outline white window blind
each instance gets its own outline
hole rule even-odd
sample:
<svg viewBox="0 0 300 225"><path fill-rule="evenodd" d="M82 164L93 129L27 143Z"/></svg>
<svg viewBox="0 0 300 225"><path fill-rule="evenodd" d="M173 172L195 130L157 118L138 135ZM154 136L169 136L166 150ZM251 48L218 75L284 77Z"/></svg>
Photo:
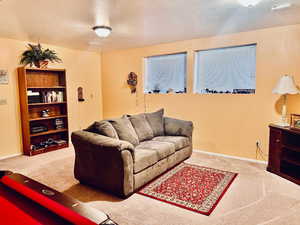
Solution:
<svg viewBox="0 0 300 225"><path fill-rule="evenodd" d="M249 45L216 49L200 51L196 52L195 71L194 92L203 94L216 93L227 93L246 94L255 93L256 85L256 44Z"/></svg>
<svg viewBox="0 0 300 225"><path fill-rule="evenodd" d="M173 92L182 93L186 92L186 53L179 53L177 54L154 56L145 58L145 78L144 93L154 93L156 92L163 93Z"/></svg>

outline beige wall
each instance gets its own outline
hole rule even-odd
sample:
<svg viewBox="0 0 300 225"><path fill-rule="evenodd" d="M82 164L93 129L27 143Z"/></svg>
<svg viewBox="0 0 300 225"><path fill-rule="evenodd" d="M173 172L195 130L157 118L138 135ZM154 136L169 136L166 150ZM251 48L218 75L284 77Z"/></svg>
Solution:
<svg viewBox="0 0 300 225"><path fill-rule="evenodd" d="M212 152L250 158L256 158L256 141L260 140L263 150L266 154L268 150L268 124L279 119L279 110L281 101L278 95L272 94L272 89L282 74L292 74L300 85L300 25L275 28L208 38L183 41L140 48L106 52L102 54L102 79L104 118L115 117L126 113L131 114L145 111L152 111L164 107L168 116L194 121L195 126L194 139L194 148ZM208 95L192 94L193 72L194 50L248 44L257 42L257 89L255 95L228 95L224 94ZM143 95L143 57L154 55L181 52L188 51L188 94L161 94ZM139 85L137 94L131 94L126 84L127 74L132 71L139 75ZM289 96L289 108L291 112L300 112L300 96Z"/></svg>
<svg viewBox="0 0 300 225"><path fill-rule="evenodd" d="M100 53L96 53L87 51L82 51L74 50L53 46L46 46L56 50L58 54L63 60L63 64L49 65L52 67L65 68L67 72L67 81L69 120L70 131L73 131L86 126L94 120L98 120L102 118L101 68L100 59ZM7 99L8 105L0 105L0 157L2 157L21 153L21 133L20 114L18 92L17 75L16 68L17 70L20 55L25 49L26 42L0 38L0 69L6 69L9 73L9 85L0 85L0 99ZM76 91L78 86L83 86L86 102L77 102L77 95Z"/></svg>

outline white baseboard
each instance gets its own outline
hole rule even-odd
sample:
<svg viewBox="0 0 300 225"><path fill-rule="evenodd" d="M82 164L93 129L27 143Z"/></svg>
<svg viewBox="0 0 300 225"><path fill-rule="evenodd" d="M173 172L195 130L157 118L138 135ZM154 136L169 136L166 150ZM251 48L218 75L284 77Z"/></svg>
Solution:
<svg viewBox="0 0 300 225"><path fill-rule="evenodd" d="M267 164L267 161L259 160L252 159L241 157L228 155L219 153L209 152L197 149L193 149L193 151L198 152L200 152L204 154L211 155L220 156L222 157L236 159L246 161L258 163L265 164Z"/></svg>
<svg viewBox="0 0 300 225"><path fill-rule="evenodd" d="M14 157L22 155L22 153L16 153L18 154L14 154L6 156L0 157L0 160L2 160Z"/></svg>

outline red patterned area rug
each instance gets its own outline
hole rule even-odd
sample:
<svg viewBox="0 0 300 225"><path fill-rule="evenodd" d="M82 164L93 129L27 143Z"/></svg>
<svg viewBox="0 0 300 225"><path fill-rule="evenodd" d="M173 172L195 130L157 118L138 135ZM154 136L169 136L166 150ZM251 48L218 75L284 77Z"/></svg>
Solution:
<svg viewBox="0 0 300 225"><path fill-rule="evenodd" d="M210 215L233 181L238 174L230 172L210 168L184 163L182 163L176 167L161 176L141 189L136 193L171 204L193 211L206 215Z"/></svg>

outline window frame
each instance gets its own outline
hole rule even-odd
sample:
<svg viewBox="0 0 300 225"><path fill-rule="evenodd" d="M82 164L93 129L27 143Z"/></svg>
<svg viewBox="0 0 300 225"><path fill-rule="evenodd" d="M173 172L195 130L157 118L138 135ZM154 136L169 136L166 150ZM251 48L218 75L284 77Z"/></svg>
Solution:
<svg viewBox="0 0 300 225"><path fill-rule="evenodd" d="M193 94L205 95L210 94L232 94L236 95L237 94L248 95L252 95L256 94L257 86L257 49L258 43L250 43L248 44L236 45L220 47L213 48L203 49L194 50L194 57L193 78ZM198 76L199 65L198 64L198 53L202 51L207 51L225 49L229 49L242 47L246 47L249 46L255 46L255 86L254 93L211 93L201 93L197 91L197 83L200 76Z"/></svg>
<svg viewBox="0 0 300 225"><path fill-rule="evenodd" d="M157 57L175 55L184 54L185 56L185 66L184 83L185 91L181 93L172 92L172 94L187 94L187 89L188 81L187 83L188 77L188 51L179 51L181 52L177 52L162 54L158 54L154 55L146 56L143 57L143 68L144 74L143 79L144 77L143 84L143 93L151 95L152 94L171 94L169 93L152 93L146 92L146 89L148 77L147 69L148 65L147 60L148 59L152 57Z"/></svg>

